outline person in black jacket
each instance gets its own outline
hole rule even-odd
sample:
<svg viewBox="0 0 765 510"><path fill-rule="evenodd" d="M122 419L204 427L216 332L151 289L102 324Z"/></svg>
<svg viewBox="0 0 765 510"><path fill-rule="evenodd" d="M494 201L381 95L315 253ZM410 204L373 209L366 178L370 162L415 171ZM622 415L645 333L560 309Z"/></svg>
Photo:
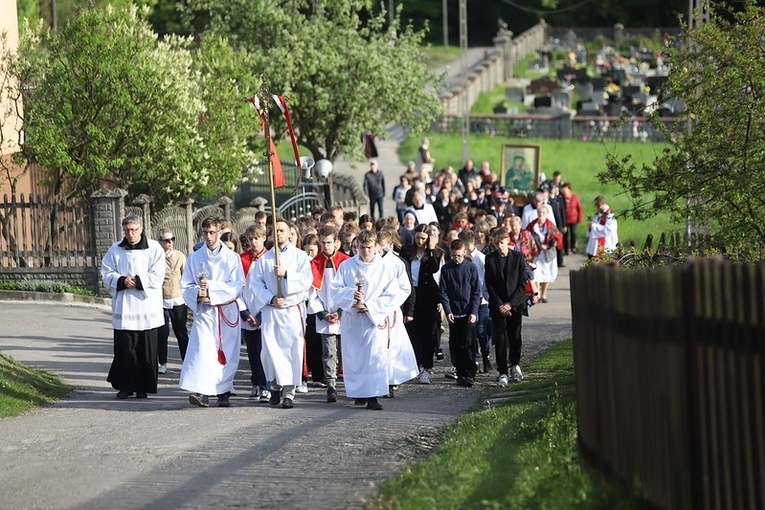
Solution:
<svg viewBox="0 0 765 510"><path fill-rule="evenodd" d="M406 325L420 369L420 373L417 378L418 382L424 384L430 384L430 376L428 371L433 368L437 334L440 326L440 312L439 287L433 275L440 270L443 259L443 251L437 247L439 239L433 228L427 224L418 224L414 230L414 245L406 246L402 249L401 256L411 263L413 287L416 294L413 320Z"/></svg>
<svg viewBox="0 0 765 510"><path fill-rule="evenodd" d="M440 298L449 326L449 346L452 357L452 364L456 368L457 380L457 385L469 387L473 386L476 373L474 331L477 320L480 297L480 287L476 265L470 262L465 263L466 250L464 241L458 239L453 241L450 246L451 260L445 264L441 271L440 280Z"/></svg>
<svg viewBox="0 0 765 510"><path fill-rule="evenodd" d="M375 206L377 206L379 218L384 217L383 212L383 202L385 195L385 181L384 176L378 167L377 160L373 159L370 162L370 170L364 175L363 189L369 198L370 202L370 215L374 221L375 215Z"/></svg>
<svg viewBox="0 0 765 510"><path fill-rule="evenodd" d="M485 280L489 298L489 307L492 324L492 333L495 343L496 358L499 375L497 385L502 387L507 386L509 380L520 381L524 377L519 366L522 343L521 335L522 317L527 303L525 262L523 257L519 252L509 249L508 231L501 227L497 227L490 232L490 241L496 249L486 256L485 265ZM511 369L508 373L508 363Z"/></svg>
<svg viewBox="0 0 765 510"><path fill-rule="evenodd" d="M551 206L553 210L553 214L556 225L563 234L564 236L567 229L566 216L566 206L564 197L561 195L560 190L557 184L551 183L549 187L549 195L548 202ZM560 249L557 252L557 267L564 267L564 250Z"/></svg>

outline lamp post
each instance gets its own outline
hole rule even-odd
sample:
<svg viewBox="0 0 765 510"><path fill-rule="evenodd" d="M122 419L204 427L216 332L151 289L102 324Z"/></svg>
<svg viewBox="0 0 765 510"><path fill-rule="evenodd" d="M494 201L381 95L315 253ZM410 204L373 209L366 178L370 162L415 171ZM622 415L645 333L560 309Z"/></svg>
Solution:
<svg viewBox="0 0 765 510"><path fill-rule="evenodd" d="M324 195L325 207L328 211L333 204L332 195L332 189L331 176L333 168L332 162L326 159L321 159L315 163L315 172L324 182Z"/></svg>

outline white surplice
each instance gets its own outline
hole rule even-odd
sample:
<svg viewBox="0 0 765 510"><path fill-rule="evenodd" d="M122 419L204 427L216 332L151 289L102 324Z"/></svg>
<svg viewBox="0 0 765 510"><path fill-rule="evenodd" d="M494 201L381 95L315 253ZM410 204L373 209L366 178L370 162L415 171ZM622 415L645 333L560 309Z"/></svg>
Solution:
<svg viewBox="0 0 765 510"><path fill-rule="evenodd" d="M407 331L403 322L403 314L399 308L387 317L387 324L383 332L390 337L390 346L388 350L389 363L388 372L389 378L388 385L395 385L402 384L417 376L419 372L415 354ZM404 302L411 293L411 285L405 264L398 255L393 252L389 252L382 257L383 263L391 265L396 278L396 282L404 296Z"/></svg>
<svg viewBox="0 0 765 510"><path fill-rule="evenodd" d="M370 263L362 262L358 254L339 267L337 276L332 283L332 291L338 306L344 310L341 320L343 375L346 394L352 398L367 398L381 396L387 394L391 371L390 344L395 343L394 336L389 318L396 312L400 316L400 307L409 295L409 283L407 278L406 285L397 275L396 265L392 263L384 263L382 258L377 254ZM353 306L355 302L354 295L357 281L363 281L364 302L368 308L368 312L358 312Z"/></svg>
<svg viewBox="0 0 765 510"><path fill-rule="evenodd" d="M288 245L279 252L280 265L287 268L286 278L281 278L281 294L285 300L284 306L279 308L269 305L273 297L277 295L277 278L274 272L275 260L273 248L257 260L250 272L249 282L245 291L245 303L252 314L262 313L261 319L262 341L261 360L267 381L276 381L278 386L298 386L302 380L302 375L305 334L305 303L313 278L308 257L305 252L292 245Z"/></svg>
<svg viewBox="0 0 765 510"><path fill-rule="evenodd" d="M240 258L237 254L221 243L218 249L211 251L205 244L187 258L181 282L181 290L185 303L194 314L187 352L182 367L179 386L185 390L206 395L217 395L232 391L234 378L238 367L240 346L239 309L236 302L244 283L244 275ZM207 277L209 304L199 303L197 299L202 275ZM226 365L220 364L218 356L219 343L226 359Z"/></svg>
<svg viewBox="0 0 765 510"><path fill-rule="evenodd" d="M102 259L101 274L105 286L112 297L112 322L114 330L143 331L161 327L164 323L164 312L162 306L162 286L164 279L166 265L164 251L157 241L147 239L149 248L128 250L120 246L122 241L113 244ZM117 284L121 276L138 276L143 289L134 288L117 291Z"/></svg>

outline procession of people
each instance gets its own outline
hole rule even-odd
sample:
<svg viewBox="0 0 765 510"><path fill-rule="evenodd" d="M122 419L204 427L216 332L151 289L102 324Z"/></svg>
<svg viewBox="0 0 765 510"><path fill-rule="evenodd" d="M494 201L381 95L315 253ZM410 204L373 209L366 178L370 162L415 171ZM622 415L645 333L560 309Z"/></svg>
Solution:
<svg viewBox="0 0 765 510"><path fill-rule="evenodd" d="M319 207L294 222L260 213L240 237L228 220L209 216L201 223L200 239L188 257L175 248L173 230L160 228L157 241L146 238L140 217L130 216L123 219L125 238L113 245L102 262L102 280L113 296L114 358L108 377L119 399L144 398L157 392L158 376L167 374L167 341L171 325L181 354L180 388L187 391L191 406L209 408L213 396L219 407L230 407L242 344L246 346L252 388L248 396L273 407L293 409L298 394L308 392L310 386L325 389L327 404L337 404L342 396L370 410L382 410L381 398L393 398L399 385L406 383L432 384L435 361L444 360L441 338L447 330L450 367L442 374L459 386L473 387L477 373L496 373L495 385L502 387L521 380L522 319L534 304L549 302L548 290L555 281L565 254L576 253L576 235L570 232L581 220L581 203L558 172L530 195L526 208L517 207L482 162L480 173L468 162L458 174L448 167L432 177L414 173L411 164L400 180L411 188L394 190L395 216L356 215L335 204L329 211ZM587 254L595 258L618 244L615 215L600 196L589 228ZM373 160L373 175L380 171Z"/></svg>

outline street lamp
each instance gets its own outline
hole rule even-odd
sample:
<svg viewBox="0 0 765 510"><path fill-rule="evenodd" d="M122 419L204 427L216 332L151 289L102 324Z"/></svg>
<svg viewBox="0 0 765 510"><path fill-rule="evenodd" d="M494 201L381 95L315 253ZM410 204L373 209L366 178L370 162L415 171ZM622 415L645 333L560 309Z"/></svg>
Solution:
<svg viewBox="0 0 765 510"><path fill-rule="evenodd" d="M325 207L328 211L331 207L333 202L332 199L332 194L331 175L333 168L332 162L326 159L319 159L315 165L315 172L320 178L324 180L324 191Z"/></svg>

